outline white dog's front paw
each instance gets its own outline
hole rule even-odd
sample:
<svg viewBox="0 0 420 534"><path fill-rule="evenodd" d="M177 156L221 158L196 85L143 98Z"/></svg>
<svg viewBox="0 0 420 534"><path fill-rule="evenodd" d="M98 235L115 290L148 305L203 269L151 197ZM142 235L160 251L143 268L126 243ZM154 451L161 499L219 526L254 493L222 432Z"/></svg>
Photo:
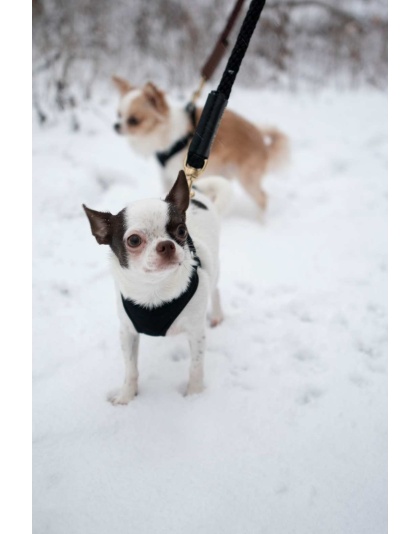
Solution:
<svg viewBox="0 0 420 534"><path fill-rule="evenodd" d="M194 382L192 383L190 382L187 387L187 389L185 395L187 396L199 394L203 392L204 390L204 386L202 382Z"/></svg>
<svg viewBox="0 0 420 534"><path fill-rule="evenodd" d="M223 315L221 314L217 315L214 315L210 317L210 325L212 328L216 327L222 323L224 319Z"/></svg>
<svg viewBox="0 0 420 534"><path fill-rule="evenodd" d="M137 387L127 386L123 386L120 390L114 391L109 393L107 397L108 401L115 405L125 405L129 403L136 396L138 392Z"/></svg>

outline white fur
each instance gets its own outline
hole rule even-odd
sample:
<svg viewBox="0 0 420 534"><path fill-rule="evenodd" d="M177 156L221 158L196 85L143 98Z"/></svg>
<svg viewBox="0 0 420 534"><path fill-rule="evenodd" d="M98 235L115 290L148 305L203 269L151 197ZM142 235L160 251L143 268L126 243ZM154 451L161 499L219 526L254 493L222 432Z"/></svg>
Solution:
<svg viewBox="0 0 420 534"><path fill-rule="evenodd" d="M139 89L133 89L128 92L121 98L119 107L119 111L123 117L128 115L131 104L134 100L142 94L142 91Z"/></svg>
<svg viewBox="0 0 420 534"><path fill-rule="evenodd" d="M151 307L179 296L186 288L192 272L193 260L189 252L176 244L180 265L167 270L153 273L148 272L144 269L152 262L156 243L161 239L168 239L165 229L167 214L167 203L161 200L139 200L126 208L127 236L133 231L140 232L146 236L147 244L140 257L130 257L128 268L122 268L116 256L112 255L112 269L116 286L118 311L121 323L120 335L126 370L124 383L121 389L109 397L110 401L115 404L127 404L137 394L138 388L137 383L138 335L124 309L121 300L121 295L143 305ZM213 190L216 201L214 205L204 194L197 192L195 198L206 205L208 209L196 208L192 203L188 209L186 223L202 265L198 270L199 284L196 293L169 329L167 335L186 333L188 337L191 351L191 363L187 394L199 393L203 388L203 368L206 334L205 330L207 309L210 297L214 300L210 318L212 326L217 324L223 319L217 287L219 268L218 254L219 242L219 214L218 210L225 201L216 198L218 190L221 198L226 196L230 187L226 179L214 177L200 179L200 188Z"/></svg>
<svg viewBox="0 0 420 534"><path fill-rule="evenodd" d="M130 135L125 126L125 121L127 120L132 102L143 93L141 89L133 89L123 96L120 101L119 108L119 112L123 120L120 123L121 133L125 135L132 149L137 153L145 157L153 156L158 151L166 150L170 146L176 141L186 134L191 126L189 118L184 109L169 105L169 116L161 125L157 125L152 131L145 134L139 132L135 135ZM185 156L185 150L171 158L166 167L162 169L161 176L165 192L169 191L178 173L179 169L183 167L183 159Z"/></svg>
<svg viewBox="0 0 420 534"><path fill-rule="evenodd" d="M141 231L147 238L147 245L139 258L129 258L129 269L121 268L118 260L113 254L112 259L112 270L120 291L124 297L129 298L135 302L147 307L155 307L163 302L171 300L185 290L188 284L194 262L189 254L175 242L176 251L181 265L172 271L160 271L152 272L157 259L156 246L158 242L168 239L165 229L168 215L168 203L158 199L143 199L135 202L126 207L126 214L127 230L124 236L125 238L137 231Z"/></svg>

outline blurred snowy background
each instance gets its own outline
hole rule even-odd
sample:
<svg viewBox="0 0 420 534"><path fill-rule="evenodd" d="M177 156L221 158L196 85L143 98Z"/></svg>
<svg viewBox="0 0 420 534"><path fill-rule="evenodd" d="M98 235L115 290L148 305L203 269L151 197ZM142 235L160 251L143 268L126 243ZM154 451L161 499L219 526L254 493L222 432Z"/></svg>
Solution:
<svg viewBox="0 0 420 534"><path fill-rule="evenodd" d="M113 130L118 98L109 78L114 72L140 84L152 79L168 92L173 102L184 105L197 82L199 69L222 27L234 0L192 1L33 0L33 104L33 307L33 430L34 534L385 534L387 527L387 130L387 7L385 1L268 1L229 101L229 107L257 124L274 124L291 138L292 160L288 170L271 172L263 182L270 199L265 225L256 221L255 207L235 183L235 203L223 221L221 240L221 293L226 319L220 327L208 331L205 393L192 399L182 397L189 362L186 340L142 338L140 345L140 394L128 407L114 407L105 401L107 391L119 385L123 377L113 283L107 267L108 248L96 245L80 204L116 212L133 199L162 196L157 162L137 156Z"/></svg>
<svg viewBox="0 0 420 534"><path fill-rule="evenodd" d="M234 2L225 0L152 0L127 0L120 2L93 0L33 0L33 50L34 102L40 121L48 120L53 109L71 108L92 97L99 86L108 84L110 72L140 83L150 80L167 87L189 89L196 83L199 71L223 27ZM387 0L298 0L284 1L268 0L236 84L251 88L267 87L291 90L332 86L340 88L365 86L385 88L387 81ZM233 44L240 25L240 18L229 41ZM223 60L213 79L219 79L224 64Z"/></svg>

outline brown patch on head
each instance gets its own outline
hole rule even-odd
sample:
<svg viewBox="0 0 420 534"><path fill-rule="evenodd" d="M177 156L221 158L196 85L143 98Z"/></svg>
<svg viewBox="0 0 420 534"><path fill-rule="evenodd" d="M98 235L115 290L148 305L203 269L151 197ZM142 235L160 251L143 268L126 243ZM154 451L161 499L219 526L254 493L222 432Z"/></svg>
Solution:
<svg viewBox="0 0 420 534"><path fill-rule="evenodd" d="M126 230L125 213L125 208L116 215L114 215L109 212L101 212L93 210L84 205L82 206L88 218L93 236L94 236L99 244L109 245L112 250L117 257L121 266L127 268L128 268L128 262L127 253L123 238Z"/></svg>
<svg viewBox="0 0 420 534"><path fill-rule="evenodd" d="M184 246L186 240L188 236L188 232L187 228L185 224L185 213L180 212L177 207L172 204L168 204L168 221L166 225L166 231L169 236L177 242L180 246Z"/></svg>
<svg viewBox="0 0 420 534"><path fill-rule="evenodd" d="M176 206L180 211L185 213L188 208L190 199L190 194L188 184L184 170L181 170L173 186L165 199L165 201L172 204Z"/></svg>
<svg viewBox="0 0 420 534"><path fill-rule="evenodd" d="M189 205L190 195L187 180L184 171L180 171L176 181L171 190L166 197L165 200L168 204L168 221L166 225L166 231L177 243L183 246L188 235L188 232L185 224L186 216L186 211Z"/></svg>
<svg viewBox="0 0 420 534"><path fill-rule="evenodd" d="M168 114L169 108L165 96L164 92L158 89L152 82L148 82L143 89L143 94L148 102L159 114L164 115Z"/></svg>
<svg viewBox="0 0 420 534"><path fill-rule="evenodd" d="M112 80L115 86L118 90L121 96L123 96L133 89L133 86L126 80L117 76L113 75Z"/></svg>

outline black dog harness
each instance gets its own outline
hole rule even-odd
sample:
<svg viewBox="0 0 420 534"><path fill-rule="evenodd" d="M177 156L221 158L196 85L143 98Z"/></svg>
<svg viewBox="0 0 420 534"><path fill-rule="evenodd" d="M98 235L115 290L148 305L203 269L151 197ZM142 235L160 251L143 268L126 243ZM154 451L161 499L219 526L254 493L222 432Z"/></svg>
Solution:
<svg viewBox="0 0 420 534"><path fill-rule="evenodd" d="M187 241L192 258L197 262L193 267L193 271L187 288L181 295L171 301L162 303L159 307L147 308L121 296L124 308L134 327L138 333L145 334L152 336L165 336L170 327L186 306L194 295L198 287L199 281L197 270L201 265L200 260L196 254L196 250L190 236L188 234Z"/></svg>
<svg viewBox="0 0 420 534"><path fill-rule="evenodd" d="M173 143L169 148L164 151L156 152L155 154L158 161L162 167L165 167L168 161L175 155L180 152L187 147L189 143L193 136L193 131L195 130L197 122L196 117L196 108L194 104L190 101L185 108L186 112L189 116L193 130L182 137Z"/></svg>

